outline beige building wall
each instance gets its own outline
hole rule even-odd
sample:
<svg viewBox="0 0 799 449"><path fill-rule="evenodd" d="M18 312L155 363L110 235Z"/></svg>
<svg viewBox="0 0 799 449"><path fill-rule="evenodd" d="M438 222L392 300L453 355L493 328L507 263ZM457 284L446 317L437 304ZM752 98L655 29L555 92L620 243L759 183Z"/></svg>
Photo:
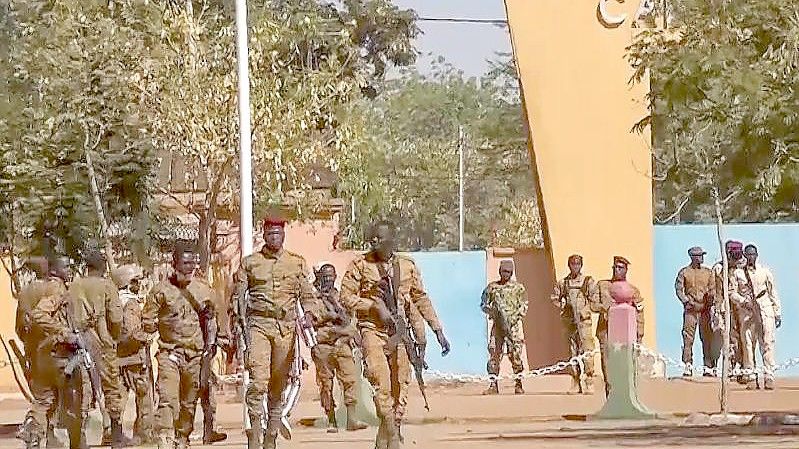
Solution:
<svg viewBox="0 0 799 449"><path fill-rule="evenodd" d="M17 303L16 299L12 296L11 287L11 281L5 269L0 268L0 316L5 318L0 320L0 334L7 343L9 339L16 338L15 329L14 330ZM0 364L4 365L0 370L0 393L18 392L18 388L14 380L11 367L7 365L8 357L4 350L0 354Z"/></svg>
<svg viewBox="0 0 799 449"><path fill-rule="evenodd" d="M545 238L550 258L547 269L550 282L567 274L566 259L572 252L584 255L585 272L601 280L611 275L612 255L623 255L631 261L629 280L640 288L645 298L646 316L646 343L651 347L655 341L652 247L653 243L650 135L630 133L632 126L647 114L645 102L646 84L630 86L631 69L625 57L625 49L632 41L635 32L630 23L639 6L639 1L607 1L607 9L614 15L627 14L628 20L615 28L601 23L597 0L506 0L513 47L520 74L524 101L530 128L531 152L537 173L546 229Z"/></svg>

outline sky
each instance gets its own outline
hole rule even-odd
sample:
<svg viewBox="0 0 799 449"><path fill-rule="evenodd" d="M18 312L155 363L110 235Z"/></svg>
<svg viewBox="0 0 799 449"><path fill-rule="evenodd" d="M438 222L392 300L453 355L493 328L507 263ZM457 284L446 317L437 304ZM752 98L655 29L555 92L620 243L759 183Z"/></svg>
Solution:
<svg viewBox="0 0 799 449"><path fill-rule="evenodd" d="M494 59L495 52L511 52L510 39L507 28L500 28L491 24L479 24L419 21L418 23L424 34L417 39L417 49L422 53L416 65L423 74L429 70L431 58L427 54L431 53L442 56L455 67L464 71L467 76L479 76L488 69L487 59ZM399 7L415 9L420 17L452 18L507 19L503 0L393 0Z"/></svg>

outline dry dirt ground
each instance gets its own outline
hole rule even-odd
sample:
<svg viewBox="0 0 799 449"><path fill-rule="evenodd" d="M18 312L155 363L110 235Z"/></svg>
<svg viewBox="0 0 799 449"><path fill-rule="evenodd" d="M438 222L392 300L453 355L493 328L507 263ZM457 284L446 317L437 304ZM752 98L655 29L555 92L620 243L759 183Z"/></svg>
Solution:
<svg viewBox="0 0 799 449"><path fill-rule="evenodd" d="M718 409L718 386L709 380L657 379L642 381L640 397L645 404L660 414L659 419L648 421L607 421L591 419L591 415L601 408L604 399L600 393L590 397L565 394L570 384L567 376L549 376L525 381L526 395L514 396L511 385L503 385L501 396L481 396L484 385L430 386L429 391L431 411L425 411L417 388L413 385L407 425L404 430L406 440L405 449L534 448L595 448L646 447L650 449L678 447L696 447L799 448L799 426L713 426L689 424L688 415L697 412L715 413ZM747 391L734 384L730 400L730 412L782 412L799 411L799 379L780 379L777 391ZM372 449L376 429L328 434L322 428L306 427L296 423L293 441L279 441L279 448L316 449ZM228 441L214 447L245 447L241 423L242 412L240 404L228 402L235 394L231 393L219 396L218 424L231 435ZM22 447L21 442L12 438L14 426L25 414L26 403L13 395L0 400L0 423L5 423L0 432L0 448ZM295 420L309 421L321 415L313 384L306 382L302 399L294 413ZM99 440L97 421L95 417L90 442ZM202 447L196 441L192 447Z"/></svg>

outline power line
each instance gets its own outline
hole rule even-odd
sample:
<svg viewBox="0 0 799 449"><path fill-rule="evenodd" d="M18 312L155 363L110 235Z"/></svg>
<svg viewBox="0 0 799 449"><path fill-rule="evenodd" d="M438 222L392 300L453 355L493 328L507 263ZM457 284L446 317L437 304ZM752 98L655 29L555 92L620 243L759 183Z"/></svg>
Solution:
<svg viewBox="0 0 799 449"><path fill-rule="evenodd" d="M421 17L417 18L418 21L439 22L459 23L478 24L488 24L504 26L508 25L508 21L504 19L488 19L466 18L447 18L425 17Z"/></svg>

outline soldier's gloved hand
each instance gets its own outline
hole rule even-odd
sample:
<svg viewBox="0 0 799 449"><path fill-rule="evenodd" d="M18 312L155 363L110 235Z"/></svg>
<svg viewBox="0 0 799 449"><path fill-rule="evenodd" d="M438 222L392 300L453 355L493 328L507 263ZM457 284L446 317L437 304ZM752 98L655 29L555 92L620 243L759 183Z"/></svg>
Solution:
<svg viewBox="0 0 799 449"><path fill-rule="evenodd" d="M776 328L780 328L782 323L782 320L780 315L777 315L775 318L775 324Z"/></svg>
<svg viewBox="0 0 799 449"><path fill-rule="evenodd" d="M66 332L63 337L63 343L68 346L75 348L79 347L78 342L78 336L73 332Z"/></svg>
<svg viewBox="0 0 799 449"><path fill-rule="evenodd" d="M315 317L310 313L312 312L306 311L304 315L300 320L300 323L301 327L306 328L306 329L313 328L315 321Z"/></svg>
<svg viewBox="0 0 799 449"><path fill-rule="evenodd" d="M446 338L444 334L443 330L436 330L435 334L442 350L442 356L446 356L450 351L450 344Z"/></svg>

